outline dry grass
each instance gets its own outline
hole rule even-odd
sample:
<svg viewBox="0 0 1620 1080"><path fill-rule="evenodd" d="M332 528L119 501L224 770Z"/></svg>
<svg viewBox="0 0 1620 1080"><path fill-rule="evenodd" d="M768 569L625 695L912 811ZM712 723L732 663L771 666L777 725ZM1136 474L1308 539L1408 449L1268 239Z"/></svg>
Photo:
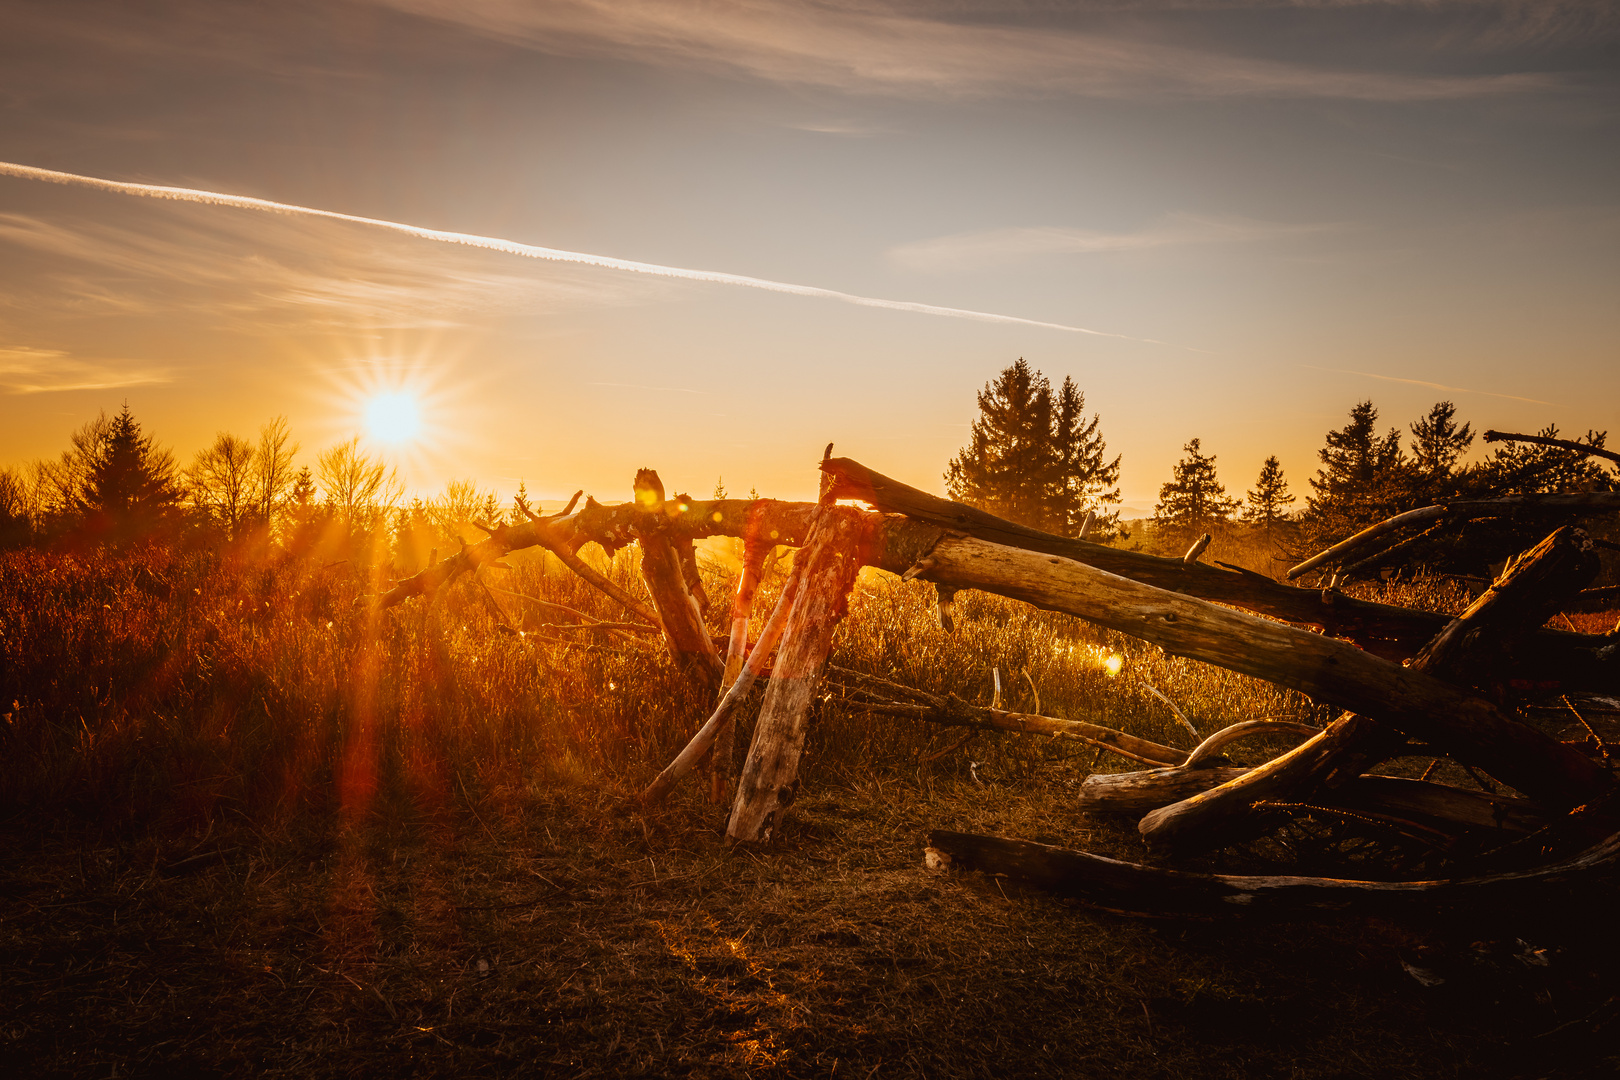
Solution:
<svg viewBox="0 0 1620 1080"><path fill-rule="evenodd" d="M933 877L921 867L921 841L931 827L993 833L1133 853L1130 827L1073 814L1072 789L1087 772L1133 766L1027 737L980 737L938 758L959 736L820 702L796 812L771 853L722 854L719 810L691 785L649 817L633 799L706 711L659 651L600 632L557 645L559 613L511 592L617 618L609 603L533 558L485 583L464 579L440 597L373 616L356 599L379 584L347 565L263 564L152 552L133 559L8 555L0 569L0 815L0 1063L15 1075L594 1075L1346 1077L1350 1076L1611 1075L1615 945L1605 920L1572 910L1508 924L1480 917L1418 926L1351 918L1329 924L1144 922L1097 913L977 876ZM932 626L931 587L863 577L834 661L987 704L999 668L1005 704L1104 722L1180 746L1193 740L1146 686L1170 696L1203 732L1251 715L1323 715L1298 697L1000 598L964 593L957 634ZM637 588L633 551L607 568ZM1446 976L1438 987L1421 987L1402 963ZM1112 679L1099 661L1117 651L1126 663ZM725 595L725 570L714 565L710 593Z"/></svg>

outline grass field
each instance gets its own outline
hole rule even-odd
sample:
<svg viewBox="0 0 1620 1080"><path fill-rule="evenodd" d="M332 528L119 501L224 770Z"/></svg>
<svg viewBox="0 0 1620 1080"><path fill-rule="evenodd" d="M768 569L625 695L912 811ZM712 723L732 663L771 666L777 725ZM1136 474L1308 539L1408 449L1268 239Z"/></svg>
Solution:
<svg viewBox="0 0 1620 1080"><path fill-rule="evenodd" d="M722 852L723 812L691 784L651 814L634 797L707 714L652 638L569 631L558 605L613 619L612 604L536 557L379 614L361 600L381 583L351 566L153 551L134 556L7 554L0 565L0 859L0 1061L16 1076L289 1075L1290 1076L1612 1076L1616 942L1605 918L1575 910L1507 922L1462 918L1403 924L1354 916L1314 923L1148 921L1089 911L1003 881L925 871L921 841L931 827L996 833L1139 857L1131 824L1079 816L1070 807L1086 773L1135 768L1129 761L1027 737L976 736L853 711L832 697L818 704L796 811L771 852ZM955 634L933 625L932 587L874 574L861 578L833 662L987 704L999 669L1005 702L1190 747L1192 738L1148 687L1174 700L1202 733L1252 716L1327 717L1298 696L999 598L964 593ZM1467 594L1429 585L1400 599L1456 608ZM604 567L638 589L633 549ZM725 561L710 561L710 595L727 593ZM781 588L780 566L763 588L762 612Z"/></svg>

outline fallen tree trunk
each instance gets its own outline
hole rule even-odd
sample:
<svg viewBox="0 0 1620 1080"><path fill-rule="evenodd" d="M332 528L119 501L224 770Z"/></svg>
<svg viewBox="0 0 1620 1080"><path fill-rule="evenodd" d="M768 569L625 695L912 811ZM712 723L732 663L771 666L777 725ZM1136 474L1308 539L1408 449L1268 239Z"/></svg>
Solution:
<svg viewBox="0 0 1620 1080"><path fill-rule="evenodd" d="M1412 525L1430 523L1449 516L1477 516L1539 510L1597 513L1620 510L1620 492L1584 493L1508 497L1480 500L1459 500L1416 509L1396 515L1366 528L1289 569L1286 576L1291 580L1324 565L1341 562L1352 553L1365 549L1390 533Z"/></svg>
<svg viewBox="0 0 1620 1080"><path fill-rule="evenodd" d="M769 841L781 815L795 798L808 709L831 645L833 632L847 609L848 596L870 544L875 519L857 510L828 503L821 508L811 536L798 556L800 583L742 773L727 830L727 843Z"/></svg>
<svg viewBox="0 0 1620 1080"><path fill-rule="evenodd" d="M641 469L637 474L634 486L637 504L648 510L638 534L642 550L641 571L664 629L665 641L671 656L679 665L689 668L711 694L720 687L724 667L704 621L700 594L694 594L685 564L690 563L695 577L695 559L690 536L671 536L663 529L665 490L655 470Z"/></svg>
<svg viewBox="0 0 1620 1080"><path fill-rule="evenodd" d="M741 673L748 646L748 628L762 573L764 560L773 545L760 539L752 521L744 544L744 552L731 612L728 648L722 680L722 695L730 689ZM710 801L717 804L727 801L735 752L735 724L728 723L719 730L715 738L711 759L711 778Z"/></svg>
<svg viewBox="0 0 1620 1080"><path fill-rule="evenodd" d="M1218 875L1186 872L1134 864L1066 848L1024 841L937 830L928 835L927 864L938 869L969 869L1022 881L1115 912L1145 915L1215 916L1240 912L1302 913L1342 911L1351 907L1361 912L1398 914L1416 909L1497 908L1529 904L1541 911L1558 890L1609 885L1620 856L1620 835L1613 836L1574 857L1534 870L1458 879L1403 882L1361 881L1311 877Z"/></svg>
<svg viewBox="0 0 1620 1080"><path fill-rule="evenodd" d="M1307 803L1324 808L1405 819L1418 818L1431 825L1445 824L1454 829L1472 828L1526 833L1546 825L1551 817L1529 801L1422 781L1363 774ZM1250 770L1233 766L1212 766L1200 768L1179 767L1118 774L1094 774L1081 783L1076 807L1087 812L1139 815L1182 800L1243 776Z"/></svg>
<svg viewBox="0 0 1620 1080"><path fill-rule="evenodd" d="M1188 849L1214 845L1233 836L1231 826L1260 801L1311 801L1319 787L1330 790L1363 773L1390 754L1400 742L1363 704L1299 747L1234 780L1146 814L1138 828L1150 845ZM1424 671L1464 681L1477 663L1489 664L1500 651L1546 619L1564 597L1577 592L1597 571L1596 555L1586 533L1566 527L1555 532L1506 571L1498 581L1430 642L1406 670L1415 678L1428 679ZM1554 778L1545 778L1552 787L1526 788L1522 771L1515 778L1498 770L1515 765L1511 755L1544 755L1556 749L1569 769L1578 755L1586 768L1566 773L1566 782L1588 778L1599 786L1582 790L1591 795L1613 784L1607 773L1580 753L1498 713L1496 735L1476 734L1499 742L1491 753L1494 765L1477 756L1482 745L1458 744L1456 726L1439 716L1444 733L1413 726L1411 719L1393 721L1400 730L1429 739L1548 805L1567 808L1587 801L1585 796L1558 796Z"/></svg>
<svg viewBox="0 0 1620 1080"><path fill-rule="evenodd" d="M1512 719L1488 700L1426 674L1401 667L1343 642L1132 581L1068 559L1001 546L974 538L947 535L940 537L912 569L927 579L999 593L1049 609L1065 611L1156 644L1170 652L1271 681L1376 718L1482 768L1540 802L1557 807L1575 806L1613 788L1613 777L1584 755ZM915 541L900 535L897 545L911 551Z"/></svg>

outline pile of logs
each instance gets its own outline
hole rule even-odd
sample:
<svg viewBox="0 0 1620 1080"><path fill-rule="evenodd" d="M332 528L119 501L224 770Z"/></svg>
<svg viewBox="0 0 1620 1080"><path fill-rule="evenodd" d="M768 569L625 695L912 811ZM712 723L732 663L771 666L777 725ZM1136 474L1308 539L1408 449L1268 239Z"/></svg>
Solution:
<svg viewBox="0 0 1620 1080"><path fill-rule="evenodd" d="M1232 905L1301 907L1445 902L1449 897L1515 896L1595 873L1620 859L1620 792L1603 739L1568 744L1541 732L1514 709L1526 689L1567 699L1620 691L1620 630L1591 635L1547 627L1549 617L1580 604L1600 565L1591 537L1566 523L1508 565L1486 591L1458 618L1353 598L1333 587L1301 588L1233 567L1203 563L1201 543L1182 558L1164 558L1040 532L907 486L832 453L827 447L818 503L670 498L650 470L637 474L634 502L612 506L574 499L562 513L485 529L490 537L397 584L380 602L395 604L523 547L543 547L662 636L671 657L719 699L713 714L642 795L652 805L709 762L711 799L731 798L728 844L768 842L794 800L810 708L827 671L832 639L861 566L871 566L935 584L945 627L956 591L975 588L1073 615L1188 657L1275 683L1344 711L1326 728L1273 721L1239 722L1188 752L1098 725L969 704L854 672L830 672L864 708L936 723L1043 734L1086 742L1149 766L1145 771L1090 777L1080 791L1079 810L1135 814L1150 854L1172 860L1242 844L1303 813L1353 821L1486 857L1479 872L1442 881L1400 882L1211 875L1125 862L1021 841L935 831L929 839L928 861L1015 876L1121 911L1180 912L1231 910ZM745 551L722 654L704 619L710 605L698 576L693 542L708 536L740 537ZM1448 758L1510 790L1496 793L1376 774L1386 761L1414 757ZM651 609L578 557L589 541L609 550L639 542ZM778 603L750 649L748 624L767 553L779 544L800 547ZM766 684L754 735L733 794L726 767L737 713L760 681ZM1620 511L1620 492L1517 499L1519 506L1568 516ZM1297 740L1295 748L1253 769L1230 765L1225 749L1260 734ZM1341 544L1295 570L1345 565L1367 546ZM1431 524L1448 516L1442 508L1409 520Z"/></svg>

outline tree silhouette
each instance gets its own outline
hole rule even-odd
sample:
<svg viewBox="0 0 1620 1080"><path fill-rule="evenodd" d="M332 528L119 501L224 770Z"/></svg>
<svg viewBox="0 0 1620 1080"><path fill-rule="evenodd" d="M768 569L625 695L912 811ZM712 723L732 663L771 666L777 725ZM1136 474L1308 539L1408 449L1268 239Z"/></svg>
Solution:
<svg viewBox="0 0 1620 1080"><path fill-rule="evenodd" d="M1246 492L1246 504L1243 508L1241 516L1244 521L1261 526L1269 533L1275 524L1287 516L1287 506L1295 502L1297 497L1290 493L1278 459L1273 454L1265 460L1254 488Z"/></svg>
<svg viewBox="0 0 1620 1080"><path fill-rule="evenodd" d="M1419 488L1418 501L1434 501L1454 494L1459 473L1457 463L1473 442L1474 436L1470 424L1456 425L1454 404L1448 400L1435 404L1426 416L1409 426L1413 436L1412 448L1413 466Z"/></svg>
<svg viewBox="0 0 1620 1080"><path fill-rule="evenodd" d="M1376 435L1377 411L1370 400L1354 405L1345 428L1327 433L1325 447L1318 453L1323 466L1310 482L1315 494L1307 499L1308 517L1319 537L1346 535L1408 507L1412 500L1409 463L1400 445L1400 432L1393 428L1383 437Z"/></svg>
<svg viewBox="0 0 1620 1080"><path fill-rule="evenodd" d="M172 454L156 447L150 437L144 435L126 404L101 432L77 501L84 531L91 539L118 544L152 535L169 524L179 494Z"/></svg>
<svg viewBox="0 0 1620 1080"><path fill-rule="evenodd" d="M1106 504L1118 503L1119 456L1108 462L1097 415L1084 419L1084 396L1067 377L1055 399L1048 379L1020 358L977 394L980 416L973 422L969 442L949 464L945 477L948 496L1020 523L1060 534L1073 535L1090 511L1100 517L1106 530L1117 518L1117 511L1103 514Z"/></svg>
<svg viewBox="0 0 1620 1080"><path fill-rule="evenodd" d="M1227 496L1216 475L1215 455L1202 455L1200 439L1194 438L1184 445L1184 458L1174 467L1171 481L1162 485L1153 518L1154 531L1174 545L1229 519L1239 502Z"/></svg>

